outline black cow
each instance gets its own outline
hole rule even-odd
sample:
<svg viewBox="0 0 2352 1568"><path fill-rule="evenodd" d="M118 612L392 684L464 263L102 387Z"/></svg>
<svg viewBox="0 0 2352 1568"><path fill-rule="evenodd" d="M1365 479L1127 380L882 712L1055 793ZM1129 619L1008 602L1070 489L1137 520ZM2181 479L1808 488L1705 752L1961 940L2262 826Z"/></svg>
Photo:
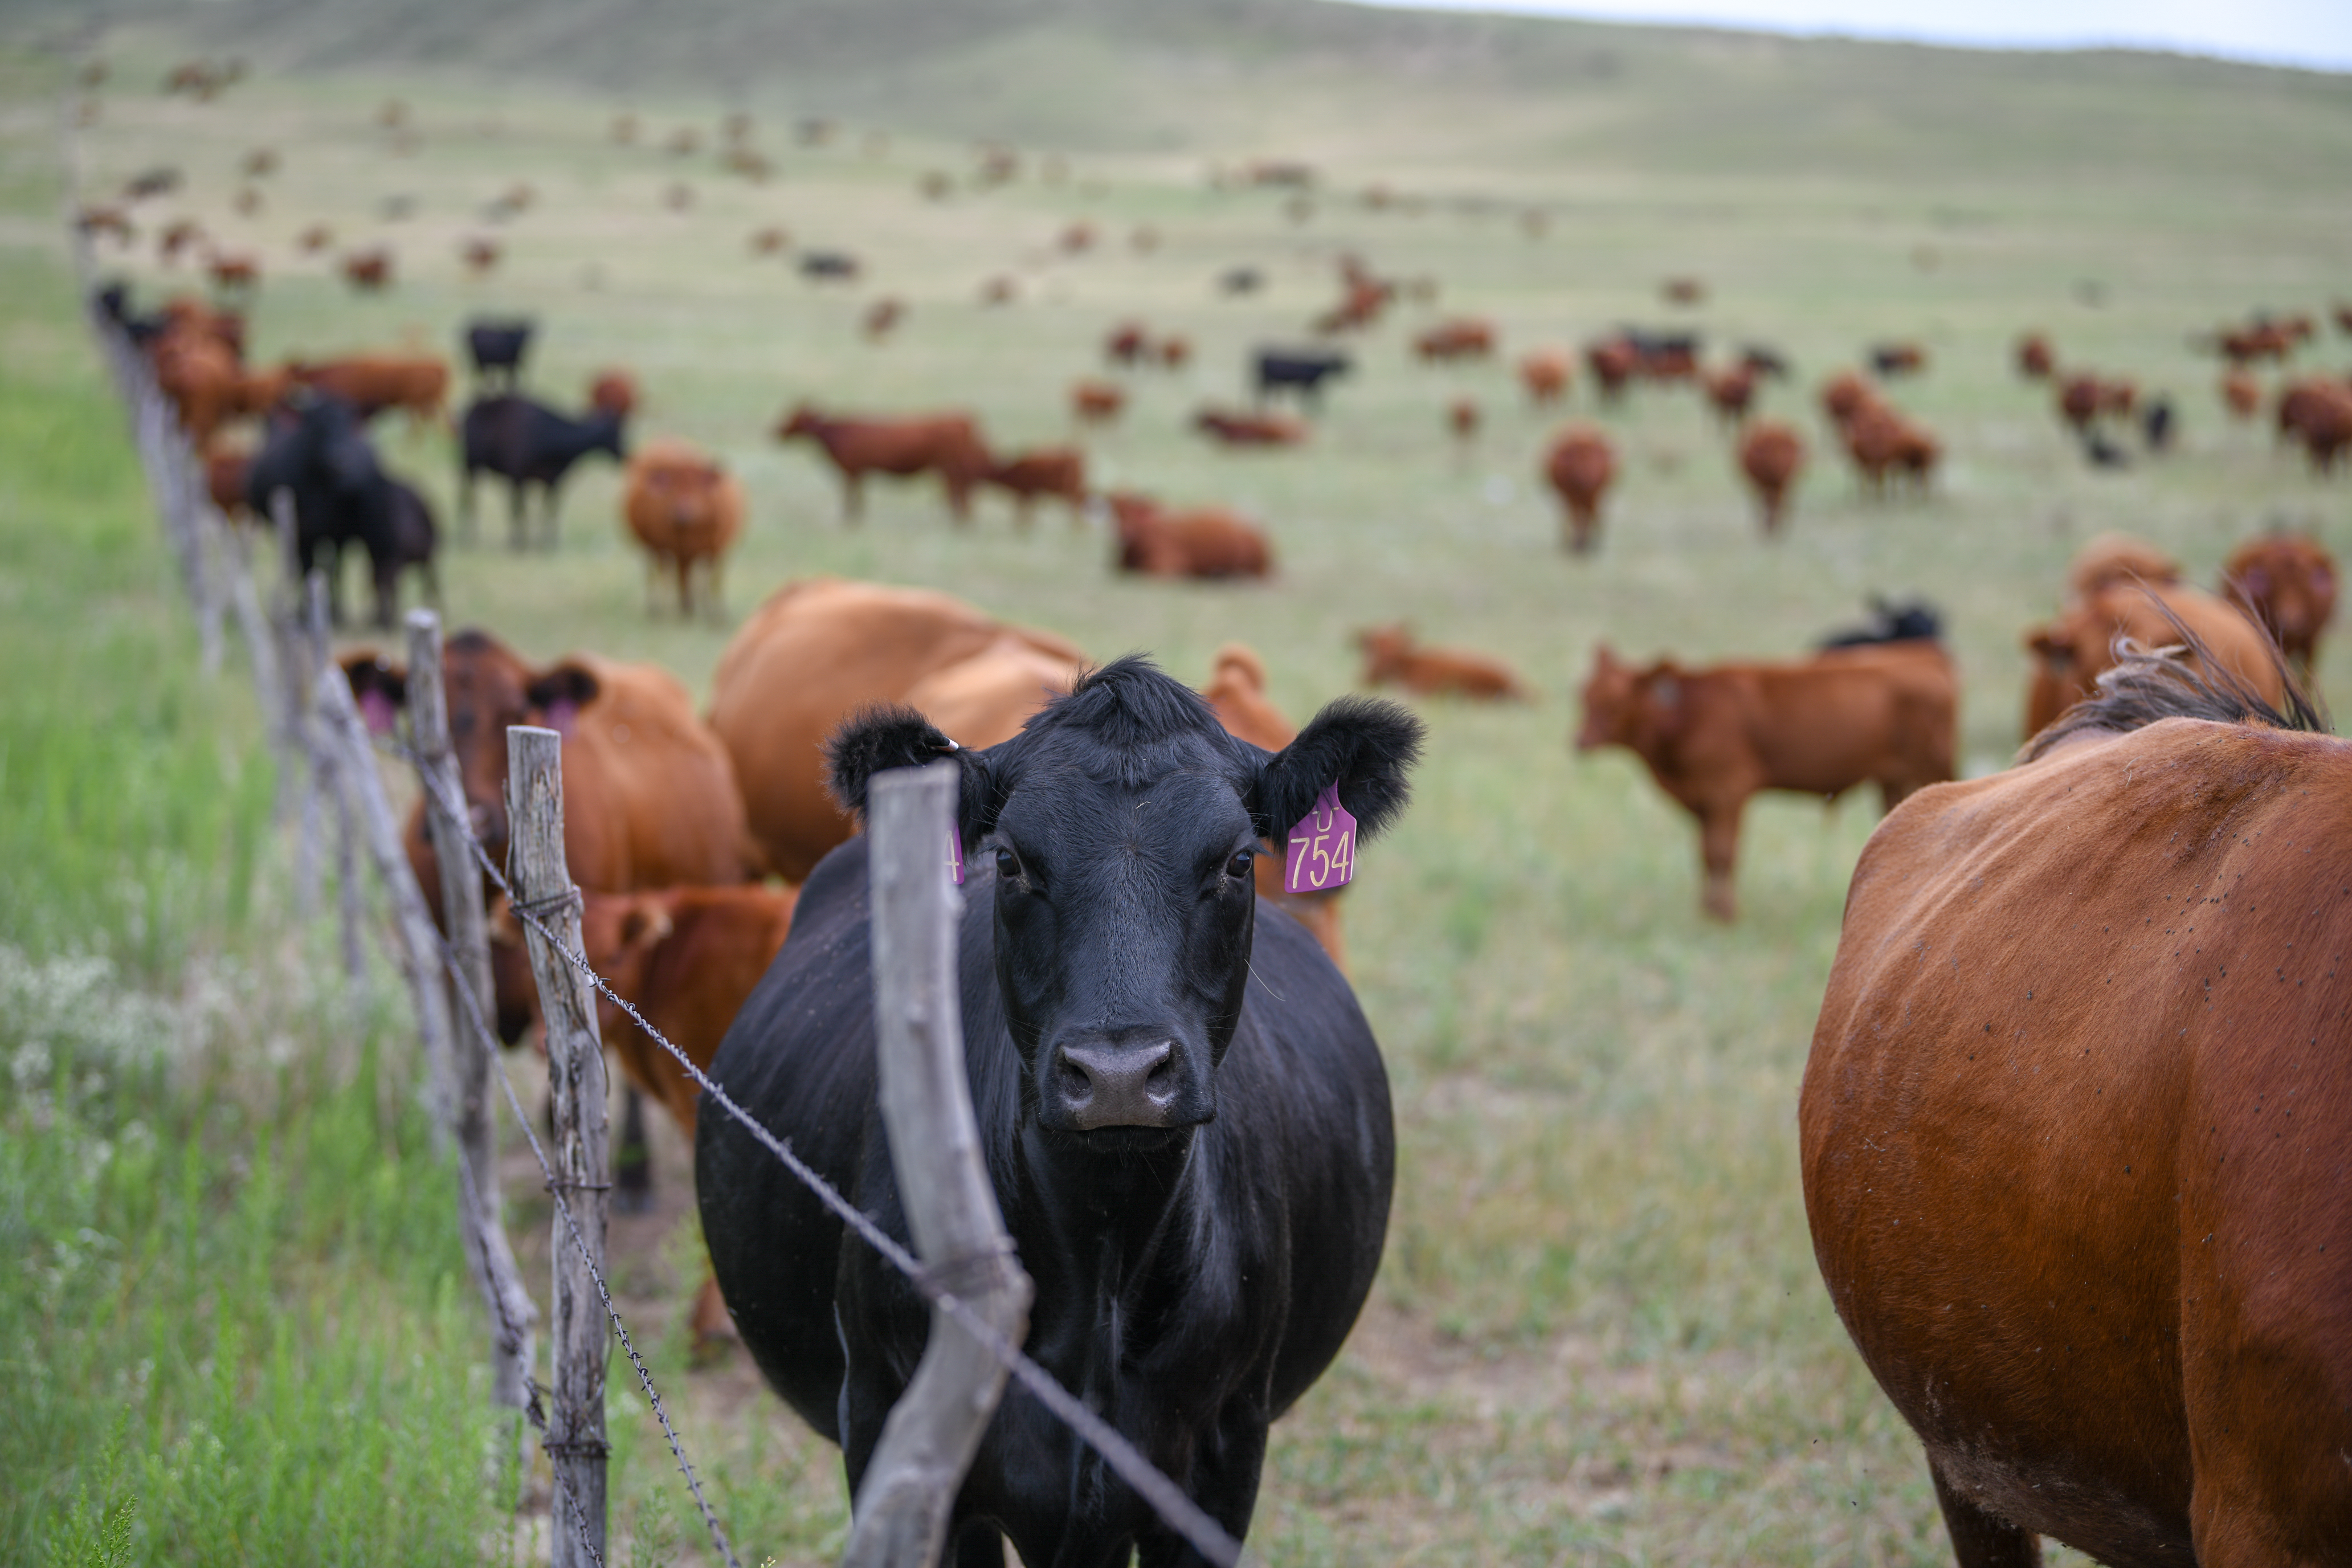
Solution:
<svg viewBox="0 0 2352 1568"><path fill-rule="evenodd" d="M518 394L502 394L476 399L467 409L461 422L459 505L462 530L469 541L474 535L473 484L478 474L488 471L508 480L510 491L510 545L520 551L527 545L526 493L534 483L543 489L544 547L551 550L556 544L560 487L571 466L592 452L605 452L617 460L624 458L622 412L592 412L576 420Z"/></svg>
<svg viewBox="0 0 2352 1568"><path fill-rule="evenodd" d="M2171 448L2176 417L2172 404L2168 397L2159 396L2147 403L2141 414L2141 427L2146 445L2151 452L2164 453Z"/></svg>
<svg viewBox="0 0 2352 1568"><path fill-rule="evenodd" d="M440 596L432 562L437 534L428 508L419 493L383 472L356 410L343 400L306 391L295 394L289 409L274 422L249 470L246 500L258 516L268 517L274 493L284 489L293 502L297 558L304 575L318 567L325 571L331 619L342 623L340 584L342 552L354 543L364 550L371 563L376 626L388 630L394 623L400 571L420 568L432 598Z"/></svg>
<svg viewBox="0 0 2352 1568"><path fill-rule="evenodd" d="M828 250L814 250L803 253L797 267L803 277L813 280L855 280L860 274L863 267L857 258L845 252Z"/></svg>
<svg viewBox="0 0 2352 1568"><path fill-rule="evenodd" d="M1791 374L1790 366L1785 355L1771 346L1759 343L1743 344L1740 353L1740 363L1758 375L1785 380Z"/></svg>
<svg viewBox="0 0 2352 1568"><path fill-rule="evenodd" d="M1250 294L1258 290L1264 284L1264 275L1261 269L1253 266L1238 266L1228 268L1218 276L1217 285L1221 291L1228 295L1237 296Z"/></svg>
<svg viewBox="0 0 2352 1568"><path fill-rule="evenodd" d="M518 318L508 320L478 319L467 323L466 342L469 360L478 379L512 390L516 384L536 326L530 319Z"/></svg>
<svg viewBox="0 0 2352 1568"><path fill-rule="evenodd" d="M1312 410L1319 406L1322 384L1327 378L1349 374L1353 364L1347 353L1330 350L1260 348L1255 357L1255 395L1261 403L1276 393L1288 388L1296 393L1302 405Z"/></svg>
<svg viewBox="0 0 2352 1568"><path fill-rule="evenodd" d="M1823 649L1875 645L1916 640L1937 640L1942 636L1941 614L1925 600L1892 601L1877 595L1870 598L1871 621L1864 626L1842 629L1825 637L1817 645Z"/></svg>
<svg viewBox="0 0 2352 1568"><path fill-rule="evenodd" d="M1361 698L1336 700L1277 754L1231 737L1200 696L1134 657L1087 677L998 747L961 752L912 709L872 708L850 720L827 746L834 792L858 811L873 772L953 756L963 771L960 826L969 874L960 941L964 1046L987 1168L1021 1260L1036 1285L1026 1351L1117 1426L1237 1538L1251 1521L1269 1426L1336 1356L1365 1299L1381 1255L1394 1168L1391 1106L1379 1049L1346 982L1303 928L1255 896L1252 863L1331 786L1369 833L1401 811L1422 729L1402 708ZM816 1431L841 1444L853 1490L927 1339L925 1302L730 1117L706 1111L696 1142L701 1221L719 1285L744 1341L770 1383ZM744 1107L895 1236L908 1236L877 1108L866 840L857 837L829 855L804 883L789 940L730 1028L710 1070ZM956 1563L999 1564L1003 1535L1031 1564L1197 1562L1124 1482L1018 1384L1008 1386L955 1505Z"/></svg>

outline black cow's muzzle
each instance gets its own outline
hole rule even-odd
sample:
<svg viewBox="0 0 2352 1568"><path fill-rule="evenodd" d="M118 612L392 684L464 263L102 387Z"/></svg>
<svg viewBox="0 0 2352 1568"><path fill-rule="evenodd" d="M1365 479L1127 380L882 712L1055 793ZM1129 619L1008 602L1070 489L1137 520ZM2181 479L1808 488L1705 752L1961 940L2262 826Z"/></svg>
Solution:
<svg viewBox="0 0 2352 1568"><path fill-rule="evenodd" d="M1055 1048L1049 1092L1049 1120L1076 1132L1113 1128L1168 1129L1192 1124L1204 1119L1190 1102L1200 1096L1187 1093L1186 1052L1164 1033L1134 1039L1095 1036L1066 1041Z"/></svg>

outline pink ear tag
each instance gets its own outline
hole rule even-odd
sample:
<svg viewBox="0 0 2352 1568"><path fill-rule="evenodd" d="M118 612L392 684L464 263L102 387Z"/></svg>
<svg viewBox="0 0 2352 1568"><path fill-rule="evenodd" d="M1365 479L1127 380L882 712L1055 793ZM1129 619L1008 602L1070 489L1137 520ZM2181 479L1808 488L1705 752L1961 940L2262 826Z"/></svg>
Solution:
<svg viewBox="0 0 2352 1568"><path fill-rule="evenodd" d="M950 853L948 862L952 884L961 887L964 882L963 860L959 832L954 826L950 826L949 836Z"/></svg>
<svg viewBox="0 0 2352 1568"><path fill-rule="evenodd" d="M1339 803L1336 783L1322 791L1309 815L1292 827L1287 837L1285 889L1293 894L1334 889L1351 881L1358 820Z"/></svg>
<svg viewBox="0 0 2352 1568"><path fill-rule="evenodd" d="M371 688L360 696L358 706L366 729L372 734L388 734L394 729L395 710L391 700L379 690Z"/></svg>

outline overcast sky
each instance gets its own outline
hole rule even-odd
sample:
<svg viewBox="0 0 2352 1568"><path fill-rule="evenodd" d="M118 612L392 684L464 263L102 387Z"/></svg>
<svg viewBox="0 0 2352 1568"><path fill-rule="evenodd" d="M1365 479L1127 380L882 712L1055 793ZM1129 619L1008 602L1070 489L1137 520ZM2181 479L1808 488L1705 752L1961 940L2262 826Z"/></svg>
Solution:
<svg viewBox="0 0 2352 1568"><path fill-rule="evenodd" d="M1486 11L1511 10L1617 20L1710 24L1745 29L1892 38L1984 47L2062 47L2119 44L2352 72L2352 0L1390 0L1415 6Z"/></svg>

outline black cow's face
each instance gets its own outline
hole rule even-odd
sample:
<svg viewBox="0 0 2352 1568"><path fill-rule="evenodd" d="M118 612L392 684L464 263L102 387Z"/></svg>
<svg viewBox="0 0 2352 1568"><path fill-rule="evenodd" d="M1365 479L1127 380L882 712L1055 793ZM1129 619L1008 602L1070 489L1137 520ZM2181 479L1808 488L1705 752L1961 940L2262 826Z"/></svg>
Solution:
<svg viewBox="0 0 2352 1568"><path fill-rule="evenodd" d="M1199 695L1134 658L1089 675L1031 720L1020 736L982 752L960 752L911 709L873 708L849 721L827 746L835 794L860 814L872 773L955 755L963 769L960 828L967 854L967 884L993 900L996 976L1008 1025L1024 1065L1024 1110L1045 1132L1104 1149L1148 1148L1215 1116L1215 1074L1240 1022L1255 931L1254 863L1263 838L1281 839L1333 784L1364 836L1376 832L1402 808L1421 725L1395 704L1346 698L1326 709L1283 752L1269 754L1230 735Z"/></svg>

